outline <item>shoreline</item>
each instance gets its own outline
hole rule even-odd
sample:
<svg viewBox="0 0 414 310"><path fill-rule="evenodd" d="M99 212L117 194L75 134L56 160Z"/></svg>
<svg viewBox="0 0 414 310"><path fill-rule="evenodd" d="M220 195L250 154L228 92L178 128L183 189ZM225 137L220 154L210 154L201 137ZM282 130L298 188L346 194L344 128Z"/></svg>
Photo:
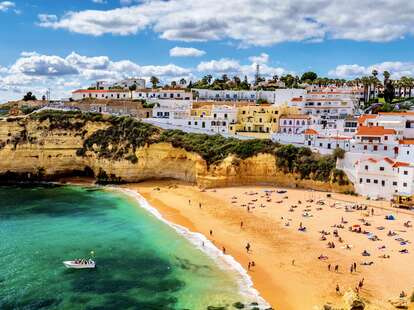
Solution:
<svg viewBox="0 0 414 310"><path fill-rule="evenodd" d="M366 247L374 252L379 244L375 244L363 235L352 234L344 230L344 234L356 250L344 251L341 246L336 249L327 249L326 243L319 240L317 229L322 229L323 225L329 228L342 215L343 209L325 207L324 211L328 220L315 218L302 218L301 214L287 213L294 216L293 221L303 221L312 231L301 233L295 229L284 227L280 212L288 211L268 206L255 209L248 214L244 208L236 208L231 202L231 195L242 196L245 191L259 191L275 187L265 186L248 186L212 189L203 191L196 187L183 182L171 181L150 181L145 182L120 186L139 193L170 222L186 227L190 231L203 234L219 249L223 247L239 263L252 279L254 287L267 302L275 309L321 309L326 303L346 309L344 295L338 296L335 292L335 287L338 282L345 295L357 296L353 291L359 280L365 278L367 283L359 294L367 303L367 309L394 309L387 300L394 299L403 288L410 294L414 283L410 280L414 274L407 264L412 254L398 255L398 245L390 244L393 266L387 265L386 260L379 260L376 252L370 259L375 261L375 267L359 266L363 259L360 253ZM390 213L391 209L386 206L387 202L367 201L363 198L338 194L328 199L326 193L295 189L287 189L289 195L294 195L293 200L311 196L316 200L323 199L329 202L345 200L374 205L376 214L372 219L379 223L384 223L383 215ZM316 259L321 253L329 255L329 263L338 264L341 269L339 273L327 272L327 263ZM362 212L346 213L352 223L362 216ZM358 261L358 272L349 275L349 264ZM244 248L246 242L251 242L253 250L247 255ZM414 217L413 213L408 214L392 210L399 217ZM248 271L247 265L252 259L257 266ZM245 228L240 230L240 218L244 221ZM214 229L214 234L209 236L209 228ZM197 208L200 200L203 204L202 209ZM311 221L320 221L313 225ZM191 207L187 200L191 199Z"/></svg>
<svg viewBox="0 0 414 310"><path fill-rule="evenodd" d="M362 278L368 282L359 293L369 310L396 309L389 303L401 301L397 296L403 289L410 297L414 283L414 272L408 262L414 258L411 246L407 246L409 254L398 254L400 247L391 241L384 252L377 250L378 243L374 243L363 235L356 235L345 230L341 231L351 243L352 251L344 251L342 246L335 249L329 249L319 240L317 229L326 228L330 231L341 215L350 217L351 223L365 218L373 223L370 231L374 230L385 241L392 240L374 229L380 224L386 224L386 232L390 228L411 243L414 232L411 227L409 237L401 228L403 220L414 220L414 212L390 208L388 201L370 201L360 196L350 196L342 194L321 192L309 190L287 188L290 197L280 205L259 207L249 212L244 208L237 208L230 199L235 195L244 199L252 197L241 197L249 192L263 193L267 189L276 190L274 186L242 186L202 190L194 185L174 180L154 180L145 182L101 187L127 191L126 195L142 196L154 211L161 215L161 219L173 228L177 226L192 234L199 235L212 243L215 251L221 253L220 248L225 247L227 256L231 256L253 283L253 287L263 299L275 309L293 310L300 309L320 310L325 304L349 310L349 299L355 300L355 284ZM301 199L307 202L308 198L325 200L327 204L322 211L314 212L314 218L303 218L297 212L288 213L282 208ZM343 206L358 203L375 207L375 214L372 218L362 212L343 213ZM291 223L296 225L303 221L310 230L305 233L298 233L295 228L284 227L285 215L292 216ZM368 258L376 262L372 267L359 266L362 259L360 253L366 248L375 253ZM329 254L329 264L340 264L341 272L327 272L328 261L319 261L315 259L321 254ZM87 186L98 186L90 180L86 181L70 180L65 179L61 184ZM384 220L384 214L397 214L397 220L392 223ZM244 248L246 240L253 244L253 252L246 255ZM358 272L349 274L349 263L358 262ZM390 253L393 258L386 260L377 259L380 253ZM258 264L251 270L247 270L247 263L252 259ZM341 287L341 295L335 294L335 287L339 282ZM247 227L240 230L240 219L244 220ZM214 228L214 236L208 236L210 228ZM328 205L333 202L341 205L333 208ZM414 309L414 304L409 303L408 309ZM200 200L203 204L203 208L197 208Z"/></svg>
<svg viewBox="0 0 414 310"><path fill-rule="evenodd" d="M257 302L261 309L269 309L270 305L253 286L253 281L247 272L233 256L225 254L205 236L203 234L193 231L187 227L167 220L157 208L153 206L139 193L131 189L120 187L107 187L108 189L118 191L138 202L140 208L142 208L173 229L180 235L186 239L195 247L211 258L218 266L224 270L236 272L240 277L239 289L241 293L246 295L253 299L251 302Z"/></svg>

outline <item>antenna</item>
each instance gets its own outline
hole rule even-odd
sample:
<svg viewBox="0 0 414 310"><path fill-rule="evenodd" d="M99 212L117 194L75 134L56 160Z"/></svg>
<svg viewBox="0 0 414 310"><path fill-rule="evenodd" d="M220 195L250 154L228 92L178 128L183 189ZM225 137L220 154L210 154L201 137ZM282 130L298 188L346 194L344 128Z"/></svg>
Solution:
<svg viewBox="0 0 414 310"><path fill-rule="evenodd" d="M255 84L258 85L260 76L260 64L256 64L256 69L255 80Z"/></svg>

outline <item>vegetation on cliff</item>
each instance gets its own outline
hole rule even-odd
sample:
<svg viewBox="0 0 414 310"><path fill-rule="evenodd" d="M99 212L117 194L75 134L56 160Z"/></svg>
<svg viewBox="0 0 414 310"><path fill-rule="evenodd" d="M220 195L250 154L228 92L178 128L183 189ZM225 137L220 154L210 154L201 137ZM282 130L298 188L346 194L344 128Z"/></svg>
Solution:
<svg viewBox="0 0 414 310"><path fill-rule="evenodd" d="M113 160L128 160L134 164L139 161L135 154L137 149L146 145L164 142L170 143L177 148L182 148L187 151L197 153L206 161L207 165L218 163L231 155L241 159L245 159L261 153L274 155L276 159L276 164L283 172L297 174L300 179L309 179L321 181L330 181L344 185L349 184L345 175L341 170L336 169L336 158L343 156L343 151L337 149L333 155L325 156L312 152L309 148L301 147L296 147L292 145L281 145L268 140L261 139L251 140L242 140L215 135L187 133L177 130L163 130L129 117L117 117L92 113L49 111L44 111L30 116L40 121L49 120L49 129L64 129L81 131L86 122L105 122L108 126L104 129L97 130L84 139L83 147L77 151L77 156L84 156L89 152L95 153L98 157Z"/></svg>

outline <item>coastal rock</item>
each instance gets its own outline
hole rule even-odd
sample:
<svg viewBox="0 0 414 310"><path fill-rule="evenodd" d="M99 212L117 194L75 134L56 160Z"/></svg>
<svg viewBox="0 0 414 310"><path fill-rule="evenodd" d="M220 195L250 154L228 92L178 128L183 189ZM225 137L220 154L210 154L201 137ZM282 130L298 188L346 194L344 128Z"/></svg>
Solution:
<svg viewBox="0 0 414 310"><path fill-rule="evenodd" d="M308 180L303 180L294 174L286 174L277 168L275 156L270 154L260 154L245 159L229 156L220 162L209 165L199 154L176 147L169 143L155 143L136 148L133 161L123 158L115 160L101 157L91 149L81 155L77 153L83 146L84 141L95 132L108 128L109 124L105 122L84 120L82 122L75 119L66 129L51 125L48 119L42 121L26 117L20 118L0 119L0 175L8 175L24 174L29 177L42 175L43 179L52 180L59 176L70 175L76 172L81 174L87 171L96 176L103 173L113 179L129 182L137 182L152 179L159 179L170 178L193 183L203 188L256 184L266 184L287 187L296 187L330 191L347 192L354 190L352 184L340 186L336 183Z"/></svg>

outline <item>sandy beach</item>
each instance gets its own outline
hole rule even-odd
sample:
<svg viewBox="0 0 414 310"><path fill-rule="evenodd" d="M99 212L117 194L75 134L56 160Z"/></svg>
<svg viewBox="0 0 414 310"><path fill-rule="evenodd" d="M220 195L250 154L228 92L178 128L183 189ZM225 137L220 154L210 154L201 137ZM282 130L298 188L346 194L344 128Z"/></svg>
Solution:
<svg viewBox="0 0 414 310"><path fill-rule="evenodd" d="M201 190L195 186L175 181L155 181L124 185L129 189L137 191L146 198L151 205L159 210L167 220L186 227L192 231L204 234L220 249L231 255L247 270L260 294L276 309L316 309L329 302L335 305L343 305L343 292L358 289L361 297L368 302L368 309L395 309L388 300L397 300L403 290L409 297L414 289L414 269L411 264L414 257L414 251L411 243L414 239L413 229L408 221L414 221L414 214L408 211L391 209L386 202L368 201L362 197L334 194L304 190L288 189L284 192L277 192L280 188L261 186L237 187ZM396 220L384 219L392 213ZM328 243L333 243L334 247L329 248ZM254 266L249 268L249 263L254 262ZM338 284L339 294L335 291ZM250 250L245 248L250 243ZM363 206L357 210L356 205Z"/></svg>

